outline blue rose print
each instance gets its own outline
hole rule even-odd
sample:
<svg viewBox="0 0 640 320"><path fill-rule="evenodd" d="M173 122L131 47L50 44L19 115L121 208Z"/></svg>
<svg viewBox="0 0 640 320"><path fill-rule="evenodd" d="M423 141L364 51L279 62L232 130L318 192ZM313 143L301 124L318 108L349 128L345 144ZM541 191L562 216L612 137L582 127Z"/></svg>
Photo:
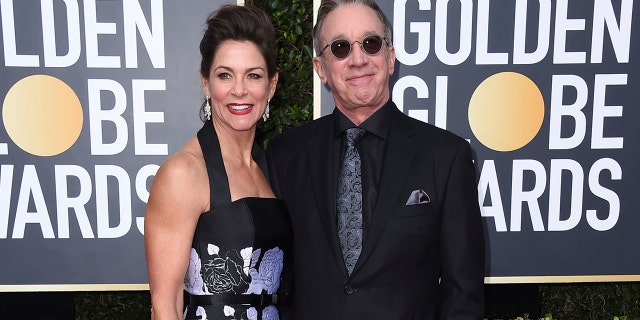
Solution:
<svg viewBox="0 0 640 320"><path fill-rule="evenodd" d="M252 307L247 310L247 316L249 320L257 320L258 316L258 312L257 312L256 308Z"/></svg>
<svg viewBox="0 0 640 320"><path fill-rule="evenodd" d="M186 289L189 293L194 294L207 294L201 274L201 260L196 250L192 248L191 250L190 257L187 273L185 277L185 283Z"/></svg>
<svg viewBox="0 0 640 320"><path fill-rule="evenodd" d="M262 314L262 319L265 320L279 320L279 314L276 307L274 306L268 306L263 309ZM257 308L252 307L247 310L247 314L248 320L257 320L258 318L258 313L256 309Z"/></svg>
<svg viewBox="0 0 640 320"><path fill-rule="evenodd" d="M207 315L205 309L199 306L197 309L196 314L196 316L200 317L200 320L207 320Z"/></svg>
<svg viewBox="0 0 640 320"><path fill-rule="evenodd" d="M283 268L284 253L278 246L264 252L259 248L254 251L250 246L239 251L235 250L225 250L213 244L209 244L207 250L209 256L203 259L199 257L196 250L192 248L188 269L185 278L185 284L188 292L192 294L214 294L218 293L275 294L280 285L280 279ZM224 306L223 314L231 319L240 319L257 320L259 312L256 308L248 306ZM278 309L274 306L267 306L262 311L262 320L279 320ZM195 313L203 320L207 317L204 309L199 306ZM239 310L233 309L239 307Z"/></svg>
<svg viewBox="0 0 640 320"><path fill-rule="evenodd" d="M257 263L260 253L260 249L256 250L253 257L250 270L251 280L247 293L260 294L265 291L269 294L275 293L279 287L280 283L280 277L283 267L284 252L280 248L276 247L266 251L261 260Z"/></svg>

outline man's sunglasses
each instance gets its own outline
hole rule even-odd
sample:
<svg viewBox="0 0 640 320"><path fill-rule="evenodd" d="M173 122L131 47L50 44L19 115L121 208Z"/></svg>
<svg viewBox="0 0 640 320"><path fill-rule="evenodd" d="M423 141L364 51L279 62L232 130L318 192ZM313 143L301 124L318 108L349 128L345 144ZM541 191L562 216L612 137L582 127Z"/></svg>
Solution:
<svg viewBox="0 0 640 320"><path fill-rule="evenodd" d="M386 43L386 38L381 37L377 35L366 35L361 41L355 40L357 41L350 42L346 39L337 39L328 44L321 50L319 55L321 55L325 49L330 48L332 55L338 59L344 59L348 57L352 49L352 45L357 42L360 44L362 50L367 54L373 56L378 54L381 50L384 43Z"/></svg>

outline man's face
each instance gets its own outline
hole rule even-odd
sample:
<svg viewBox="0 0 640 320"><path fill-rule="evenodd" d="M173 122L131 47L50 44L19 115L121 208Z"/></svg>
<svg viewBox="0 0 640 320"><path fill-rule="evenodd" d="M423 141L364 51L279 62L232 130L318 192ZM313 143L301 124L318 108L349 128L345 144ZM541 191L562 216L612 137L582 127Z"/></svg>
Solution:
<svg viewBox="0 0 640 320"><path fill-rule="evenodd" d="M387 102L390 96L389 89L389 77L393 73L395 60L395 52L393 47L383 43L380 52L374 55L367 54L362 48L360 43L367 35L377 35L384 38L384 25L371 8L362 5L351 4L338 7L326 16L320 36L320 42L323 47L337 39L345 39L352 44L350 54L343 59L336 58L331 52L331 48L324 49L320 56L314 58L314 67L321 80L330 87L337 107L350 119L365 119Z"/></svg>

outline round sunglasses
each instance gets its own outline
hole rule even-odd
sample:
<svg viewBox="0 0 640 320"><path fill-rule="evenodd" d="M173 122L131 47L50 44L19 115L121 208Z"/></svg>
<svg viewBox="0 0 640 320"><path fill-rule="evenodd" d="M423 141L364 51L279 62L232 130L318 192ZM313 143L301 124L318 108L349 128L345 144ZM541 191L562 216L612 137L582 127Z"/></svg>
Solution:
<svg viewBox="0 0 640 320"><path fill-rule="evenodd" d="M381 37L377 35L367 35L360 41L356 40L350 43L349 40L340 38L334 40L328 44L319 53L320 57L325 49L330 48L332 55L338 59L344 59L348 57L352 49L352 45L357 42L360 44L362 50L367 54L371 56L377 55L381 50L384 42L386 44L386 38Z"/></svg>

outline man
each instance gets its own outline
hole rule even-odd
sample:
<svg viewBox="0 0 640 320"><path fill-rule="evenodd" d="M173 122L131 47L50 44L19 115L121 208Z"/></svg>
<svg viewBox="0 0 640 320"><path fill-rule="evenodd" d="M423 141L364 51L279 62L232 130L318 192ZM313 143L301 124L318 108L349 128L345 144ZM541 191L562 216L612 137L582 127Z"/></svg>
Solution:
<svg viewBox="0 0 640 320"><path fill-rule="evenodd" d="M390 99L389 78L394 70L395 56L389 23L373 0L322 0L313 34L317 55L313 61L318 76L331 90L336 107L332 114L290 130L272 140L268 148L269 171L274 193L285 202L290 213L294 230L295 289L293 296L294 319L483 319L484 240L477 196L475 174L469 143L453 134L404 115ZM351 145L352 132L356 132L355 150ZM364 129L346 130L353 127Z"/></svg>

